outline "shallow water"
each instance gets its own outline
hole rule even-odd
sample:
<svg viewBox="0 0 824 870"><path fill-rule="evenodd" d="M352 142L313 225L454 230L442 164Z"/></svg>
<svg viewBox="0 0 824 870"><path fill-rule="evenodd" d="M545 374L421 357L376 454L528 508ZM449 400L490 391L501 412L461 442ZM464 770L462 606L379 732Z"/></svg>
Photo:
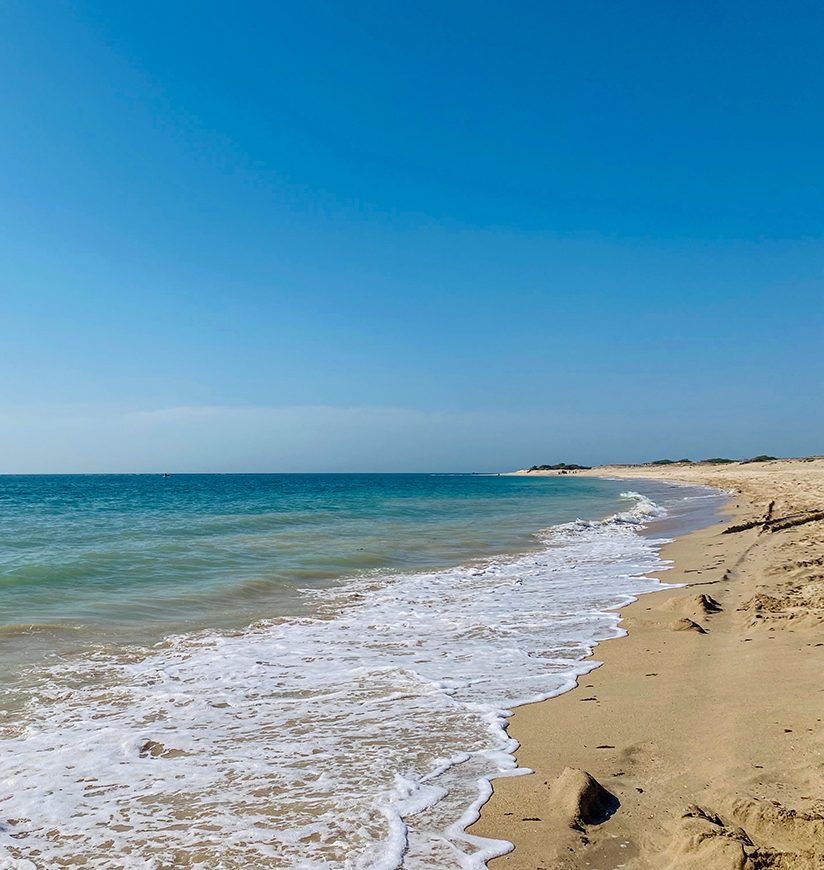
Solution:
<svg viewBox="0 0 824 870"><path fill-rule="evenodd" d="M705 490L645 484L642 491L621 495L626 483L588 479L365 475L59 479L13 479L22 489L3 498L18 509L2 513L4 582L15 592L4 601L3 616L18 627L28 621L60 627L27 634L10 628L4 643L27 666L10 682L1 728L0 854L18 866L60 866L69 859L88 867L474 867L507 846L470 838L462 832L488 788L488 776L511 768L511 744L503 728L508 707L565 690L588 666L581 662L596 641L618 632L614 608L659 584L644 575L661 567L654 522L664 520L679 531L708 522L722 497Z"/></svg>

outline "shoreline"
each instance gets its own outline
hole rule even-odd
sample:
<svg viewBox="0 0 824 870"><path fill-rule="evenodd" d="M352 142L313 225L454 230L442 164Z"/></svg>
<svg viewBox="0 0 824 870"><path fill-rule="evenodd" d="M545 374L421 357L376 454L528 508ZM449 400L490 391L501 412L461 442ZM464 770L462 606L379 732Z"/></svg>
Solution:
<svg viewBox="0 0 824 870"><path fill-rule="evenodd" d="M643 575L660 566L659 546L627 529L655 514L654 492L674 488L584 481L582 486L534 486L510 480L503 489L529 495L512 514L514 526L522 527L525 503L545 519L559 490L565 499L578 487L591 495L579 501L560 501L553 524L530 536L536 547L440 570L363 577L338 587L336 598L324 593L317 618L250 627L248 631L175 636L136 655L98 649L90 659L56 663L40 672L33 704L25 709L27 729L6 718L4 774L11 784L3 803L8 824L0 845L14 860L93 863L101 853L146 855L173 848L181 864L195 853L208 863L233 862L257 847L253 839L224 851L225 830L213 821L229 811L251 832L264 813L269 831L304 827L305 836L275 842L279 859L339 864L358 854L363 865L396 866L407 849L410 863L452 868L456 849L468 852L461 813L480 795L477 783L495 769L510 769L512 744L504 732L506 712L516 704L572 686L580 661L600 638L614 634L619 606L655 585ZM194 824L182 832L177 823L179 781L186 781ZM78 765L94 771L98 785L89 793L76 791ZM70 796L42 825L40 809L56 791ZM109 818L114 812L123 818L115 831L85 823L90 816ZM277 784L276 799L256 787L263 780ZM306 770L323 772L323 780L301 779ZM209 785L219 777L233 786L222 791ZM149 808L140 797L155 788L156 799ZM311 804L311 815L295 812L301 800ZM580 523L573 518L580 512L594 519ZM71 691L64 691L68 664ZM651 495L620 493L636 488ZM333 837L325 834L343 818ZM589 583L579 588L584 569ZM106 717L88 715L103 708ZM568 618L578 608L583 618Z"/></svg>
<svg viewBox="0 0 824 870"><path fill-rule="evenodd" d="M823 521L814 520L766 531L761 525L725 535L724 529L763 517L807 516L824 507L824 459L723 466L602 467L574 474L701 484L736 491L729 504L732 519L674 539L662 549L661 557L674 563L658 580L686 585L650 593L619 611L626 636L600 643L591 658L604 664L579 679L575 689L549 700L515 708L508 731L520 745L515 754L518 766L533 769L534 774L493 779L493 792L469 834L514 842L514 850L488 863L491 870L553 868L748 868L821 868L824 857L824 742L819 734L824 713L824 684L819 675L824 659L824 562ZM602 792L579 771L584 771L608 791Z"/></svg>

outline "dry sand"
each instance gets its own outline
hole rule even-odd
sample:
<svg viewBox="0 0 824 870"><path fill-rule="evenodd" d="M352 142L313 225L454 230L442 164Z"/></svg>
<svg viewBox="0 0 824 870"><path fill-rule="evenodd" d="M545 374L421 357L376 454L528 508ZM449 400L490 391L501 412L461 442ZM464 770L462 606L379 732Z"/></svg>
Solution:
<svg viewBox="0 0 824 870"><path fill-rule="evenodd" d="M622 612L628 636L599 645L595 657L605 665L583 677L575 690L555 699L517 708L509 731L521 744L516 760L534 774L495 780L493 795L471 833L513 841L515 850L489 864L492 870L573 868L647 870L668 868L821 870L824 860L824 458L722 466L594 468L592 475L658 478L710 484L737 491L729 522L684 537L665 548L664 555L676 565L660 579L689 585L645 596ZM727 528L752 522L754 526L725 534Z"/></svg>

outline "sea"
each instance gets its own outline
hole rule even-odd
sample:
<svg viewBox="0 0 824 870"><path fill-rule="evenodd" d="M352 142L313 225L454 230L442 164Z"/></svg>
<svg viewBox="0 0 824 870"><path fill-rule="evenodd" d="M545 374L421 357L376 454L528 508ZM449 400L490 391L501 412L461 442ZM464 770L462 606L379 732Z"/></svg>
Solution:
<svg viewBox="0 0 824 870"><path fill-rule="evenodd" d="M0 868L10 870L72 867L231 870L270 868L357 870L480 868L512 845L466 834L498 776L519 775L506 723L514 706L563 693L598 663L585 660L599 641L622 634L617 609L662 585L662 545L673 537L714 522L727 497L716 489L594 478L451 474L172 475L1 476L0 485Z"/></svg>

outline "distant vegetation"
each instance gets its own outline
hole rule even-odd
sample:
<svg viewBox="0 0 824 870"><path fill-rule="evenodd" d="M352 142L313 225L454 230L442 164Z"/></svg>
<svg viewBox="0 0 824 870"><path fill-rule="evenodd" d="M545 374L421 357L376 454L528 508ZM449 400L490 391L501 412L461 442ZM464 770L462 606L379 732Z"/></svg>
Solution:
<svg viewBox="0 0 824 870"><path fill-rule="evenodd" d="M742 464L773 461L778 458L765 453L745 460L738 460L721 457L713 457L696 461L686 458L674 460L667 458L663 458L647 463L652 466L664 466L688 464L703 464L718 465L733 464L740 461ZM568 471L589 470L591 467L575 464L559 463L553 464L533 465L527 470L531 472L538 471Z"/></svg>
<svg viewBox="0 0 824 870"><path fill-rule="evenodd" d="M713 465L732 464L740 460L718 457L708 458L709 459L700 460L696 463L689 459L670 460L666 458L653 461L648 464L655 466L666 466L676 464L709 464ZM745 460L741 460L741 464L772 461L778 458L770 455L762 454Z"/></svg>
<svg viewBox="0 0 824 870"><path fill-rule="evenodd" d="M561 463L553 465L534 465L527 470L531 471L560 471L562 470L567 471L588 470L592 467L574 464Z"/></svg>

